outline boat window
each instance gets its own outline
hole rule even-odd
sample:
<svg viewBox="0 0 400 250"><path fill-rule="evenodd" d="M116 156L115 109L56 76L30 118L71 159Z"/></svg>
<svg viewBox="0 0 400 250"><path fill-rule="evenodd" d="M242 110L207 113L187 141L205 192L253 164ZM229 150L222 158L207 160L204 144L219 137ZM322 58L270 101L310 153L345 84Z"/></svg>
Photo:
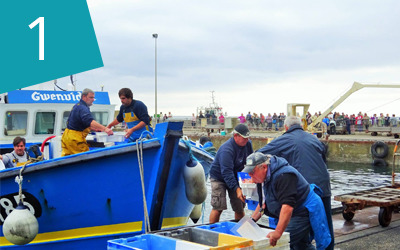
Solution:
<svg viewBox="0 0 400 250"><path fill-rule="evenodd" d="M105 126L109 125L108 124L109 119L109 115L108 112L94 111L96 112L92 112L92 115L95 120L96 121L101 124Z"/></svg>
<svg viewBox="0 0 400 250"><path fill-rule="evenodd" d="M65 111L63 114L62 127L62 131L64 131L67 127L67 121L69 116L71 112L69 111Z"/></svg>
<svg viewBox="0 0 400 250"><path fill-rule="evenodd" d="M54 134L55 118L55 112L38 112L36 113L35 126L35 134Z"/></svg>
<svg viewBox="0 0 400 250"><path fill-rule="evenodd" d="M27 111L6 111L5 116L5 120L4 135L9 136L13 136L26 135L27 125L27 119L28 115Z"/></svg>

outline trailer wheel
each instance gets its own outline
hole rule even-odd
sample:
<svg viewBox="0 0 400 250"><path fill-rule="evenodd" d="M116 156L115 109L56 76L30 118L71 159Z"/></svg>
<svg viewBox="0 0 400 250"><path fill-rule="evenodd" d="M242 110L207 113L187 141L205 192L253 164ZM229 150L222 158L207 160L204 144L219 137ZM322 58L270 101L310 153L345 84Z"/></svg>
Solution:
<svg viewBox="0 0 400 250"><path fill-rule="evenodd" d="M347 221L351 221L353 218L355 214L355 213L351 211L347 212L346 213L347 207L347 205L343 204L342 207L342 214L343 218Z"/></svg>
<svg viewBox="0 0 400 250"><path fill-rule="evenodd" d="M322 138L322 133L317 133L317 138Z"/></svg>
<svg viewBox="0 0 400 250"><path fill-rule="evenodd" d="M377 136L377 132L371 132L371 136Z"/></svg>
<svg viewBox="0 0 400 250"><path fill-rule="evenodd" d="M397 139L399 138L399 134L394 134L394 138Z"/></svg>
<svg viewBox="0 0 400 250"><path fill-rule="evenodd" d="M391 221L393 209L392 207L381 207L379 213L378 220L379 218L379 224L383 227L388 227Z"/></svg>

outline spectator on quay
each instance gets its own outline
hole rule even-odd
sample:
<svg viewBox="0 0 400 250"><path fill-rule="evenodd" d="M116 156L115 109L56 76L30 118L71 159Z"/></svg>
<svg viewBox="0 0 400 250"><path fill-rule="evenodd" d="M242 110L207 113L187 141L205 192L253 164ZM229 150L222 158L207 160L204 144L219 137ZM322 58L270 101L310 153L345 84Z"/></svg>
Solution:
<svg viewBox="0 0 400 250"><path fill-rule="evenodd" d="M321 121L324 123L329 127L330 119L327 117L326 117Z"/></svg>
<svg viewBox="0 0 400 250"><path fill-rule="evenodd" d="M203 111L200 111L199 116L200 120L201 118L205 118L205 117L202 112Z"/></svg>
<svg viewBox="0 0 400 250"><path fill-rule="evenodd" d="M279 120L280 124L279 122L279 129L282 130L283 128L284 122L286 118L286 115L282 112L280 115Z"/></svg>
<svg viewBox="0 0 400 250"><path fill-rule="evenodd" d="M272 121L273 123L272 117L270 113L269 112L266 118L267 128L268 130L272 130Z"/></svg>
<svg viewBox="0 0 400 250"><path fill-rule="evenodd" d="M260 115L260 121L261 127L264 127L265 121L265 117L261 112Z"/></svg>
<svg viewBox="0 0 400 250"><path fill-rule="evenodd" d="M237 173L243 170L247 156L253 152L251 141L249 141L250 132L247 126L243 124L239 124L234 129L233 136L220 147L215 157L210 170L210 179L212 192L211 197L211 202L212 210L209 219L210 224L218 222L223 211L227 209L226 192L228 192L232 209L235 213L235 220L239 220L244 216L245 198L239 185Z"/></svg>
<svg viewBox="0 0 400 250"><path fill-rule="evenodd" d="M390 120L391 118L389 114L387 114L385 118L385 126L388 127L390 126Z"/></svg>
<svg viewBox="0 0 400 250"><path fill-rule="evenodd" d="M250 111L249 111L247 115L246 114L246 119L248 123L248 126L253 126L253 118Z"/></svg>
<svg viewBox="0 0 400 250"><path fill-rule="evenodd" d="M215 113L213 112L211 115L212 123L214 126L217 122L217 117Z"/></svg>
<svg viewBox="0 0 400 250"><path fill-rule="evenodd" d="M240 123L242 124L246 122L246 118L244 117L243 113L240 114L242 115L238 117Z"/></svg>
<svg viewBox="0 0 400 250"><path fill-rule="evenodd" d="M306 117L307 125L311 124L312 121L311 118L312 117L310 112L308 111L306 115Z"/></svg>
<svg viewBox="0 0 400 250"><path fill-rule="evenodd" d="M246 165L243 171L251 176L253 182L260 184L264 184L264 199L261 199L260 205L264 208L265 214L270 217L278 219L275 229L267 235L271 246L275 246L285 230L290 233L290 249L316 249L311 243L312 238L315 238L316 244L318 249L333 249L333 242L331 243L332 236L330 234L323 203L319 195L320 189L313 184L310 185L302 175L283 158L270 155L265 155L257 151L246 158ZM262 215L258 207L251 217L255 221L259 220ZM314 237L309 237L312 229ZM328 247L332 243L332 248Z"/></svg>
<svg viewBox="0 0 400 250"><path fill-rule="evenodd" d="M253 120L254 124L258 129L258 127L260 123L260 117L259 119L258 114L254 113L253 114Z"/></svg>
<svg viewBox="0 0 400 250"><path fill-rule="evenodd" d="M194 128L196 125L196 120L197 120L195 115L196 114L192 113L191 124L192 124L192 128Z"/></svg>
<svg viewBox="0 0 400 250"><path fill-rule="evenodd" d="M172 115L170 111L168 114L168 119L171 119L172 117Z"/></svg>
<svg viewBox="0 0 400 250"><path fill-rule="evenodd" d="M167 114L164 114L163 121L164 122L168 119Z"/></svg>
<svg viewBox="0 0 400 250"><path fill-rule="evenodd" d="M277 127L278 123L278 117L276 113L274 113L272 117L272 123L274 124L275 130L276 131L278 131L278 125Z"/></svg>
<svg viewBox="0 0 400 250"><path fill-rule="evenodd" d="M336 121L332 118L331 120L330 118L329 125L329 134L332 135L336 135Z"/></svg>
<svg viewBox="0 0 400 250"><path fill-rule="evenodd" d="M362 113L360 112L359 111L357 118L356 116L356 121L357 129L360 133L362 131L363 119Z"/></svg>
<svg viewBox="0 0 400 250"><path fill-rule="evenodd" d="M354 133L355 133L355 122L356 124L355 114L353 114L350 116L351 132Z"/></svg>
<svg viewBox="0 0 400 250"><path fill-rule="evenodd" d="M346 127L346 128L348 135L351 135L351 126L350 128L351 124L350 119L348 115L346 114L344 118L345 123Z"/></svg>
<svg viewBox="0 0 400 250"><path fill-rule="evenodd" d="M219 121L221 125L224 125L225 116L224 118L223 113L221 113L219 117Z"/></svg>
<svg viewBox="0 0 400 250"><path fill-rule="evenodd" d="M396 119L395 114L392 114L392 116L390 120L391 127L397 127L397 117Z"/></svg>
<svg viewBox="0 0 400 250"><path fill-rule="evenodd" d="M384 127L385 119L383 113L380 113L380 116L378 118L378 126L380 127Z"/></svg>
<svg viewBox="0 0 400 250"><path fill-rule="evenodd" d="M363 124L366 132L367 134L369 129L370 123L370 117L366 114L368 113L365 113L363 119Z"/></svg>
<svg viewBox="0 0 400 250"><path fill-rule="evenodd" d="M375 127L377 123L377 118L375 113L371 118L371 127Z"/></svg>

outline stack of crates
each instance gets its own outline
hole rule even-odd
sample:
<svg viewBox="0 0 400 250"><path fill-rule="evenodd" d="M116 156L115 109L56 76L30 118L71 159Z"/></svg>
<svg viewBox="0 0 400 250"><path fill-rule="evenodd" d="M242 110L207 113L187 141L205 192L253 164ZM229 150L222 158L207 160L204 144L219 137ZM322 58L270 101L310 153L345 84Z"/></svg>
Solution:
<svg viewBox="0 0 400 250"><path fill-rule="evenodd" d="M256 236L257 237L252 237L253 243L253 248L254 250L265 249L277 249L281 250L286 249L290 249L289 239L289 233L285 232L278 241L276 246L274 246L274 247L269 244L269 240L266 236L268 233L273 231L272 229L260 228L256 230L262 230L262 234L265 235L264 237L260 238ZM215 224L198 226L197 228L199 228L213 231L231 235L240 236L240 235L237 231L233 230L236 226L237 228L238 223L230 222L220 222Z"/></svg>
<svg viewBox="0 0 400 250"><path fill-rule="evenodd" d="M253 250L253 241L249 239L238 237L236 236L198 228L190 227L188 228L184 228L159 231L152 234L139 235L134 237L111 240L108 241L108 250L156 250L160 249L165 250L231 250L235 249L246 250Z"/></svg>

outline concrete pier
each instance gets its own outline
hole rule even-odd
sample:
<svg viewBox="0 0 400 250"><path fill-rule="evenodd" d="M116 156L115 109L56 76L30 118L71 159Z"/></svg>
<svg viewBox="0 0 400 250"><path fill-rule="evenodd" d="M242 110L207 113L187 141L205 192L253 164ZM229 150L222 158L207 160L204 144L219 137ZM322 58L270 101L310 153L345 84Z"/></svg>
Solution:
<svg viewBox="0 0 400 250"><path fill-rule="evenodd" d="M373 159L371 152L371 146L377 141L382 141L388 145L389 149L388 155L384 158L388 165L392 164L394 144L400 139L395 139L392 135L391 137L383 135L373 136L369 133L361 132L356 132L355 134L349 135L330 135L328 139L319 139L328 146L327 160L334 162L367 163L372 163ZM208 133L199 129L184 128L184 135L186 135L192 140L196 141L202 136L209 136L217 149L227 140L231 137L231 133L223 136L218 133ZM281 135L283 132L256 130L250 130L252 143L253 143L253 149L256 150L262 147L275 138Z"/></svg>

